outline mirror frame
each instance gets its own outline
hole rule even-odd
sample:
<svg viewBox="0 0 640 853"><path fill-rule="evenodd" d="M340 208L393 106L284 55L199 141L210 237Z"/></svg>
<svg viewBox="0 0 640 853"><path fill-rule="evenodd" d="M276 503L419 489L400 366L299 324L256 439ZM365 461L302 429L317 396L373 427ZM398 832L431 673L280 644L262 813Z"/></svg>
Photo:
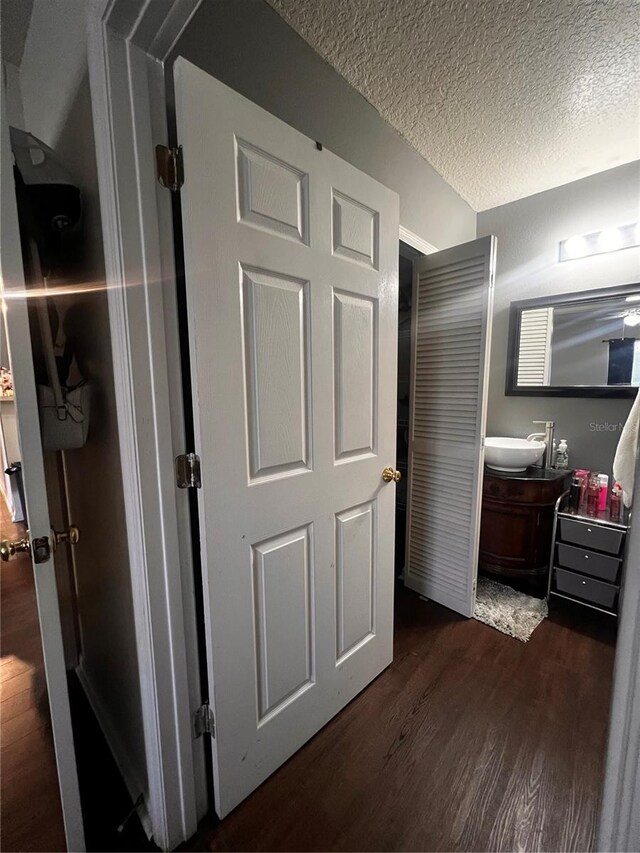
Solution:
<svg viewBox="0 0 640 853"><path fill-rule="evenodd" d="M640 282L596 289L588 291L574 292L510 302L506 379L505 396L543 397L608 398L634 398L638 392L638 386L517 386L517 369L521 323L521 314L524 309L571 305L578 303L588 303L611 298L617 296L625 296L640 292Z"/></svg>

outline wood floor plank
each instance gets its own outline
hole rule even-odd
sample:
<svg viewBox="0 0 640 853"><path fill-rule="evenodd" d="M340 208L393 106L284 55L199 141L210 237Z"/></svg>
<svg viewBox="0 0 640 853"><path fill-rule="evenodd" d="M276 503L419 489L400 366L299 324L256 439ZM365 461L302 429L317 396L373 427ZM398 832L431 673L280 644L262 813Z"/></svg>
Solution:
<svg viewBox="0 0 640 853"><path fill-rule="evenodd" d="M43 715L39 709L32 705L21 713L9 719L2 718L2 726L0 726L0 749L13 743L42 729L48 729L50 725L49 719Z"/></svg>
<svg viewBox="0 0 640 853"><path fill-rule="evenodd" d="M5 724L37 705L38 697L30 682L29 686L25 689L5 699L0 698L0 720Z"/></svg>
<svg viewBox="0 0 640 853"><path fill-rule="evenodd" d="M33 689L37 692L38 689L36 685L41 682L45 691L44 684L44 674L28 670L19 673L9 679L0 682L0 703L8 699L27 690Z"/></svg>

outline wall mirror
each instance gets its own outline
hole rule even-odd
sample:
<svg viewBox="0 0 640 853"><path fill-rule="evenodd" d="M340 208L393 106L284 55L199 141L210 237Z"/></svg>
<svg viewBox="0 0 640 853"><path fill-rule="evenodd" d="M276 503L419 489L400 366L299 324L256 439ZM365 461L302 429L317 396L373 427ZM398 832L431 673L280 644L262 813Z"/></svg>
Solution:
<svg viewBox="0 0 640 853"><path fill-rule="evenodd" d="M506 391L509 396L619 397L634 397L640 384L640 282L601 289L512 302L510 312Z"/></svg>

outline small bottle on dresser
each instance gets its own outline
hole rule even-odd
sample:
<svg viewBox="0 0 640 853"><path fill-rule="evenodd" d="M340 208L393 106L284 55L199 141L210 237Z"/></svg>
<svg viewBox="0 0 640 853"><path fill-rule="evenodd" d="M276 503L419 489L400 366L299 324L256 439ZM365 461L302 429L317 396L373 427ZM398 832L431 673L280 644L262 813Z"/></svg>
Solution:
<svg viewBox="0 0 640 853"><path fill-rule="evenodd" d="M575 475L572 479L568 501L568 505L570 512L577 514L579 510L582 484L581 479Z"/></svg>
<svg viewBox="0 0 640 853"><path fill-rule="evenodd" d="M612 521L619 521L621 517L621 507L622 489L619 483L616 482L612 490L610 500L610 511L609 516Z"/></svg>
<svg viewBox="0 0 640 853"><path fill-rule="evenodd" d="M564 470L568 469L569 465L568 450L567 442L565 439L561 439L558 447L555 464L555 468Z"/></svg>
<svg viewBox="0 0 640 853"><path fill-rule="evenodd" d="M586 497L588 484L590 473L588 469L577 469L573 476L580 480L581 488L579 502L579 508L583 508L586 504Z"/></svg>
<svg viewBox="0 0 640 853"><path fill-rule="evenodd" d="M608 475L604 474L599 474L599 480L600 488L598 504L598 511L606 511L607 506L608 490L608 484L609 480Z"/></svg>
<svg viewBox="0 0 640 853"><path fill-rule="evenodd" d="M596 517L598 513L598 509L600 489L599 474L594 472L590 475L587 491L587 502L586 511L588 516L592 517Z"/></svg>

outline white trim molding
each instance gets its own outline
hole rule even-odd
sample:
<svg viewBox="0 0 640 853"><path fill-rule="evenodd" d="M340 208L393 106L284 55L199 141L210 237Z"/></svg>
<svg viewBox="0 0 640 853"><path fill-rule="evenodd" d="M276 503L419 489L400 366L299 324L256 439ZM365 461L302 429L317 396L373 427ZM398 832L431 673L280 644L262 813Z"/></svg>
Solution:
<svg viewBox="0 0 640 853"><path fill-rule="evenodd" d="M427 255L438 251L439 249L418 235L406 228L400 225L399 230L399 239L403 242L415 249Z"/></svg>
<svg viewBox="0 0 640 853"><path fill-rule="evenodd" d="M623 597L617 644L606 769L597 849L606 853L637 853L640 849L640 528L639 519L633 519L628 537ZM640 454L635 477L636 484L640 483ZM635 512L640 515L640 506Z"/></svg>

